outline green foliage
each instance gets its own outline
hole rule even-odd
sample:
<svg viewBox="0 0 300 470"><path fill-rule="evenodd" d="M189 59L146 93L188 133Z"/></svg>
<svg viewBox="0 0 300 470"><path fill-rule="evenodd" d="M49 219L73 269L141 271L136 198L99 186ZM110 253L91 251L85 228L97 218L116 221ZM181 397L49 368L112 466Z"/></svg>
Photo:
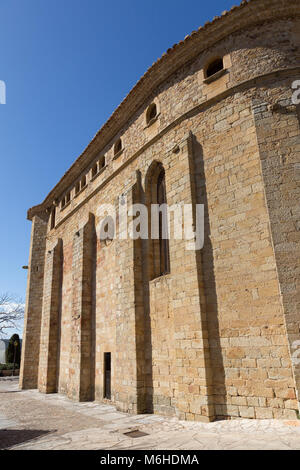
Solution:
<svg viewBox="0 0 300 470"><path fill-rule="evenodd" d="M0 363L0 371L3 370L12 370L13 368L14 364L10 363L6 364ZM15 363L15 369L17 368Z"/></svg>
<svg viewBox="0 0 300 470"><path fill-rule="evenodd" d="M21 352L20 339L18 334L13 334L9 341L8 347L6 351L6 363L13 363L15 357L15 363L16 365L20 365L20 358Z"/></svg>

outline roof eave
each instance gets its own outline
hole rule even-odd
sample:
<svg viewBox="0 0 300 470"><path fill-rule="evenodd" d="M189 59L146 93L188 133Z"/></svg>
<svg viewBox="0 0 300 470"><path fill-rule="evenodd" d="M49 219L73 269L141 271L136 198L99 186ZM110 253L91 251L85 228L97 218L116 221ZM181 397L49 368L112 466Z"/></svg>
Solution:
<svg viewBox="0 0 300 470"><path fill-rule="evenodd" d="M70 186L78 176L91 162L97 153L107 146L155 89L173 73L200 53L230 34L256 23L278 18L286 17L295 14L300 14L300 2L296 0L269 0L267 9L265 2L261 0L243 0L239 6L234 6L228 11L223 12L221 16L217 16L189 35L182 41L168 49L145 73L120 104L71 166L56 185L50 192L42 203L29 209L28 214L29 219L40 210L44 210Z"/></svg>

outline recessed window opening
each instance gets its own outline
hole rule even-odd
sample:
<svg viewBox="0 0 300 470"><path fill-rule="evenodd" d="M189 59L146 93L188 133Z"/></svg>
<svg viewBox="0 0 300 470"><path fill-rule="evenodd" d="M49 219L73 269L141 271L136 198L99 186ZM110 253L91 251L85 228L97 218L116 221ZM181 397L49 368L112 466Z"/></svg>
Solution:
<svg viewBox="0 0 300 470"><path fill-rule="evenodd" d="M157 107L155 103L153 103L148 107L146 115L146 120L147 124L151 123L151 121L152 121L156 118L157 114Z"/></svg>
<svg viewBox="0 0 300 470"><path fill-rule="evenodd" d="M167 201L166 192L166 184L165 171L163 165L159 162L153 162L146 177L145 187L146 189L146 198L149 212L148 215L149 227L154 227L156 232L155 237L150 239L148 243L149 271L149 279L153 280L154 279L164 275L170 273L170 258L169 254L168 225L168 216L166 208ZM158 205L158 213L152 213L151 208L151 204L155 204Z"/></svg>
<svg viewBox="0 0 300 470"><path fill-rule="evenodd" d="M114 155L117 155L120 151L121 153L122 147L122 143L121 139L117 139L119 140L115 143L114 148Z"/></svg>
<svg viewBox="0 0 300 470"><path fill-rule="evenodd" d="M84 188L86 185L86 176L83 176L81 180L81 188Z"/></svg>
<svg viewBox="0 0 300 470"><path fill-rule="evenodd" d="M92 168L92 177L96 176L98 172L98 163L96 163Z"/></svg>
<svg viewBox="0 0 300 470"><path fill-rule="evenodd" d="M216 59L215 59L207 66L206 71L206 78L208 78L218 72L224 68L223 61L223 59L222 58L218 58Z"/></svg>
<svg viewBox="0 0 300 470"><path fill-rule="evenodd" d="M70 192L68 192L65 197L65 202L66 204L70 202L71 196Z"/></svg>
<svg viewBox="0 0 300 470"><path fill-rule="evenodd" d="M51 211L50 227L50 229L53 229L55 226L55 221L56 209L54 206Z"/></svg>
<svg viewBox="0 0 300 470"><path fill-rule="evenodd" d="M159 276L169 273L169 247L166 230L167 232L167 215L160 212L159 215ZM159 205L166 204L165 174L164 168L159 173L157 184L157 202Z"/></svg>
<svg viewBox="0 0 300 470"><path fill-rule="evenodd" d="M80 191L80 184L78 181L75 187L75 194L78 194Z"/></svg>
<svg viewBox="0 0 300 470"><path fill-rule="evenodd" d="M102 156L99 161L99 169L101 169L105 167L105 156Z"/></svg>
<svg viewBox="0 0 300 470"><path fill-rule="evenodd" d="M105 352L104 355L104 398L109 399L111 399L111 353L109 352Z"/></svg>

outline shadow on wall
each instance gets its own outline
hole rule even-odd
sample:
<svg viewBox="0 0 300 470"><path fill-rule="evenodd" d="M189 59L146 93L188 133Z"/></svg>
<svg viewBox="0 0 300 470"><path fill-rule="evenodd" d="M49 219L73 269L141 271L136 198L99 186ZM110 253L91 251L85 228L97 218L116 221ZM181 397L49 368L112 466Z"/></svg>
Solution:
<svg viewBox="0 0 300 470"><path fill-rule="evenodd" d="M138 392L137 393L137 413L153 413L153 386L152 353L152 339L150 309L149 279L148 240L140 239L134 240L134 275L136 310L136 359ZM141 174L138 170L137 175L137 182L133 190L133 203L137 202L145 204L146 198L141 181Z"/></svg>
<svg viewBox="0 0 300 470"><path fill-rule="evenodd" d="M193 148L195 184L195 195L196 203L200 204L204 204L204 245L202 250L196 252L197 262L199 293L201 305L201 311L204 312L204 326L207 321L207 330L209 346L209 350L205 355L206 371L211 390L209 405L213 405L215 418L221 419L227 416L227 397L225 379L225 374L222 351L220 340L220 333L218 313L218 306L215 277L213 249L211 241L210 222L208 206L208 201L203 154L203 148L194 136L192 142Z"/></svg>
<svg viewBox="0 0 300 470"><path fill-rule="evenodd" d="M18 429L19 430L13 429L0 429L0 450L8 449L19 444L33 440L46 435L50 433L57 432L55 431L42 430Z"/></svg>
<svg viewBox="0 0 300 470"><path fill-rule="evenodd" d="M198 287L201 304L201 311L203 326L207 331L209 346L204 352L205 367L207 376L209 397L208 404L211 410L211 415L219 419L227 417L227 398L224 366L220 338L220 332L218 314L218 307L215 277L213 251L210 235L210 222L208 208L208 203L202 147L193 136L192 142L194 159L191 170L194 175L193 203L204 204L205 212L205 237L203 250L196 252L197 264ZM146 240L137 239L134 244L135 282L136 316L136 344L138 393L137 402L138 413L144 412L153 413L153 382L152 359L152 343L149 292L149 248ZM137 183L134 189L134 202L147 202L147 194L143 190L141 182L141 175L137 171Z"/></svg>
<svg viewBox="0 0 300 470"><path fill-rule="evenodd" d="M96 284L97 262L97 237L95 225L95 221L93 221L92 231L91 236L91 249L92 267L91 265L92 273L92 286L91 290L92 294L91 303L92 303L91 308L91 359L90 382L90 390L91 394L90 399L91 401L95 400L95 392L96 370Z"/></svg>

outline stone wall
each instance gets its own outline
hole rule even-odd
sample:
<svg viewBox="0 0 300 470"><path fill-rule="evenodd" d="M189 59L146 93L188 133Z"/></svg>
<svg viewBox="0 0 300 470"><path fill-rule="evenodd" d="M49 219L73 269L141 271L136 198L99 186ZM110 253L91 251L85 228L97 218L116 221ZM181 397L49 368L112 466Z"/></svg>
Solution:
<svg viewBox="0 0 300 470"><path fill-rule="evenodd" d="M60 363L60 359L59 355L61 336L61 296L62 274L62 258L63 254L62 249L62 239L59 238L55 245L47 248L45 256L45 266L43 295L42 318L40 341L38 387L40 391L46 393L53 393L57 391L57 384L59 375Z"/></svg>
<svg viewBox="0 0 300 470"><path fill-rule="evenodd" d="M300 306L299 262L300 244L299 202L300 194L300 138L300 123L296 105L291 102L290 92L285 83L278 81L269 84L265 90L264 97L260 96L254 101L253 105L262 169L263 179L267 204L279 283L282 304L285 317L285 323L290 351L294 359L294 371L298 400L300 389L300 368L298 362L298 357L300 322L299 312ZM290 399L289 405L296 404L296 397L291 389L283 389L279 397Z"/></svg>
<svg viewBox="0 0 300 470"><path fill-rule="evenodd" d="M22 346L20 379L20 386L24 389L29 388L37 388L38 380L39 356L42 310L43 294L44 272L44 263L46 242L47 222L47 214L41 216L35 215L32 221L31 238L29 259L28 274L27 289L25 310L24 333Z"/></svg>
<svg viewBox="0 0 300 470"><path fill-rule="evenodd" d="M217 41L204 49L195 36L194 56L145 95L143 104L127 118L127 122L107 144L98 147L92 160L70 182L67 175L62 195L51 202L56 208L56 223L53 230L48 222L47 238L43 238L46 263L43 300L43 320L40 355L40 390L45 391L58 390L77 400L104 399L104 353L110 352L112 359L111 400L120 409L131 412L156 412L193 420L211 420L217 417L295 418L298 407L299 372L291 360L294 342L300 340L299 311L299 260L295 254L299 251L298 169L299 163L299 122L295 107L291 106L292 82L300 77L299 3L284 1L286 16L280 14L277 0L272 0L266 21L252 15L254 4L263 9L263 0L255 0L239 10L253 22L239 31L236 24ZM147 241L126 239L102 243L97 234L99 205L108 203L118 207L120 195L127 195L127 202L147 202L147 179L153 165L159 164L165 169L167 204L198 203L205 206L205 242L202 251L188 251L184 240L169 240L170 272L155 279L149 275L149 245ZM205 69L209 59L222 55L225 70L212 80L205 80ZM159 114L151 125L146 125L145 112L153 100L157 105ZM63 245L59 261L49 263L49 254L59 239ZM96 176L91 173L92 166L105 153L106 165ZM34 279L29 278L28 303L33 291L40 300L42 293ZM116 139L122 136L123 150L115 157L113 148ZM39 325L41 311L27 314L33 324ZM86 174L87 184L75 195L75 185ZM22 367L24 378L31 359L24 354ZM62 208L59 202L69 190L72 199ZM50 358L55 365L51 379L48 372ZM164 65L158 66L157 74L166 75ZM181 48L177 55L179 64L185 50ZM61 261L62 278L55 274ZM50 354L50 335L56 350ZM28 325L24 337L31 338ZM289 10L298 11L298 16L289 14Z"/></svg>

